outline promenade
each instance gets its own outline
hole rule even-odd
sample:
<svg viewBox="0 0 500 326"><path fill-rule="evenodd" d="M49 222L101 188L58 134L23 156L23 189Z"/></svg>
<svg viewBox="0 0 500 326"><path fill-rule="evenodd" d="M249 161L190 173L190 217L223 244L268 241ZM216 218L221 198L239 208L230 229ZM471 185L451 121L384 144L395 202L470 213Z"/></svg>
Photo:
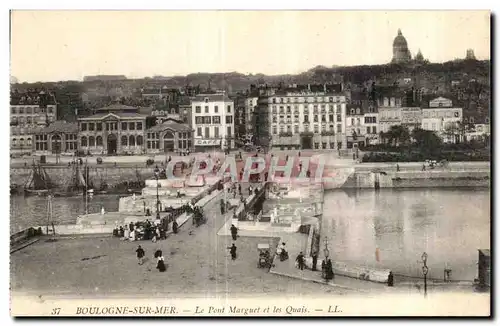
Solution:
<svg viewBox="0 0 500 326"><path fill-rule="evenodd" d="M276 296L294 296L315 297L319 295L344 294L349 291L342 289L336 289L329 286L271 274L265 269L257 268L258 256L257 243L270 243L272 249L278 244L278 238L241 237L234 242L237 247L238 256L235 261L231 260L228 248L233 242L230 236L217 236L217 232L232 215L232 210L224 215L220 214L219 200L224 196L220 193L204 207L208 222L197 228L187 221L178 234L171 234L166 240L155 243L148 241L130 242L109 236L92 236L60 237L54 242L48 242L43 239L11 255L11 283L12 293L49 297L79 298L90 297L94 298L115 296L124 297L166 297L230 298ZM153 254L156 249L162 249L168 270L164 273L157 272ZM144 265L138 265L135 252L138 244L145 248L147 260Z"/></svg>

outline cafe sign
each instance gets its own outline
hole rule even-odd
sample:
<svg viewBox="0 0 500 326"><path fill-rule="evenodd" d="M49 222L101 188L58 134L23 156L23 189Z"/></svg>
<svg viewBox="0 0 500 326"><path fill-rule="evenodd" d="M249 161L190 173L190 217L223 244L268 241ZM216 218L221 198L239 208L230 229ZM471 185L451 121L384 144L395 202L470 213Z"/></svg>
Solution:
<svg viewBox="0 0 500 326"><path fill-rule="evenodd" d="M221 139L195 139L195 146L220 146L221 142Z"/></svg>

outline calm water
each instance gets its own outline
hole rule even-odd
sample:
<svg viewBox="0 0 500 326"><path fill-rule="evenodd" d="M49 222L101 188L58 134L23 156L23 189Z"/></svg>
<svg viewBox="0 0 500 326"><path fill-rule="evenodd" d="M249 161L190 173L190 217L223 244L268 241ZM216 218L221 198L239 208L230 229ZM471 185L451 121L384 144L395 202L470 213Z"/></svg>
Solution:
<svg viewBox="0 0 500 326"><path fill-rule="evenodd" d="M432 189L398 190L392 190L347 192L339 191L330 191L325 194L324 212L321 245L324 249L324 236L328 236L330 255L334 259L355 264L374 266L391 269L398 274L417 276L422 275L420 258L423 252L427 252L429 272L428 277L442 279L445 263L452 269L452 280L473 280L477 274L478 249L490 248L490 193L488 189L474 190L454 190ZM376 259L376 248L379 248L379 263Z"/></svg>
<svg viewBox="0 0 500 326"><path fill-rule="evenodd" d="M11 224L10 229L12 233L31 226L41 226L46 224L47 218L47 198L35 196L26 197L17 195L10 198L10 218ZM78 196L74 197L57 197L52 199L53 220L62 223L74 223L78 215L85 214L85 200L83 196ZM119 195L97 195L88 199L88 213L95 213L100 212L102 206L107 211L118 211Z"/></svg>

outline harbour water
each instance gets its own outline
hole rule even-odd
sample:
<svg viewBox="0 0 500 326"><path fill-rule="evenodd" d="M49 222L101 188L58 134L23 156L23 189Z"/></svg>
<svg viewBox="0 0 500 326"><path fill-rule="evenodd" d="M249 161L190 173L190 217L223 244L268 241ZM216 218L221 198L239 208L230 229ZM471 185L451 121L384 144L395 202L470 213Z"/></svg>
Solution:
<svg viewBox="0 0 500 326"><path fill-rule="evenodd" d="M11 234L23 229L33 226L42 226L47 224L47 210L48 202L46 197L31 196L27 197L20 195L13 195L10 199L10 228ZM85 198L82 196L76 196L72 197L56 197L52 199L52 214L54 223L68 224L75 223L78 215L85 214L86 208ZM95 213L99 212L103 206L106 211L117 211L119 203L119 195L96 195L91 198L89 197L87 206L89 213Z"/></svg>
<svg viewBox="0 0 500 326"><path fill-rule="evenodd" d="M323 239L328 238L330 257L335 260L361 265L391 269L394 273L415 277L422 277L422 266L421 257L423 252L428 253L429 278L443 279L445 265L452 270L452 279L473 281L477 274L478 249L490 248L490 189L445 190L441 189L412 189L406 190L388 189L379 191L370 190L349 192L341 191L326 191L324 199L324 212L321 236L321 249L325 248Z"/></svg>
<svg viewBox="0 0 500 326"><path fill-rule="evenodd" d="M422 277L420 257L425 250L428 255L429 278L442 279L445 266L452 269L452 279L472 281L476 277L478 249L490 247L490 189L463 189L457 190L435 189L385 189L377 192L372 190L334 191L326 191L324 199L324 212L322 224L321 248L325 247L322 239L328 238L328 248L333 259L358 265L392 269L394 273L416 277ZM47 199L42 197L11 196L11 233L33 225L45 225L47 218ZM78 215L85 213L85 201L83 197L71 197L69 198L53 198L53 218L56 223L74 223ZM98 213L103 206L106 211L118 211L119 195L96 195L88 201L88 213Z"/></svg>

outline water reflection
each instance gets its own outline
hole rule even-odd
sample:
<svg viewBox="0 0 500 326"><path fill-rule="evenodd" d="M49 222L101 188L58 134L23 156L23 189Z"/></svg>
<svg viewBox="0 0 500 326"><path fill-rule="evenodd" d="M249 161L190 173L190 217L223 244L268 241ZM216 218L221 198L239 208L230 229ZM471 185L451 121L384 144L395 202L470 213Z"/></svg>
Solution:
<svg viewBox="0 0 500 326"><path fill-rule="evenodd" d="M47 198L35 196L26 197L22 196L11 196L10 201L10 220L11 222L10 229L12 233L31 226L41 226L46 224L47 220ZM63 223L74 223L78 215L85 214L86 208L85 200L83 196L78 196L74 197L65 197L67 198L57 197L52 199L52 214L54 222ZM103 206L106 211L117 211L118 207L119 195L97 195L88 199L88 213L98 213Z"/></svg>
<svg viewBox="0 0 500 326"><path fill-rule="evenodd" d="M351 263L392 269L395 273L421 277L421 263L419 262L422 252L428 252L429 277L442 279L445 263L452 267L452 279L473 280L476 275L477 249L490 247L490 191L485 189L475 190L458 190L428 189L400 190L392 190L347 192L339 191L328 191L325 196L322 237L328 236L332 258ZM379 247L379 262L375 257Z"/></svg>

